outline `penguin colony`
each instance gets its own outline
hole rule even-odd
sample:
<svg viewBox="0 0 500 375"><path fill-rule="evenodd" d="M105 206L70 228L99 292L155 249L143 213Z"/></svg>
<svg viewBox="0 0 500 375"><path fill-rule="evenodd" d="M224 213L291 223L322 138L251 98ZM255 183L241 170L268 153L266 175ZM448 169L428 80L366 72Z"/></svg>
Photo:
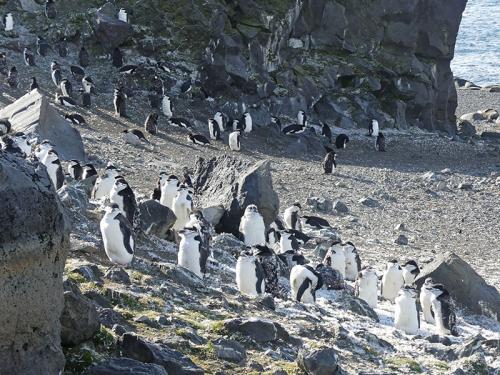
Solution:
<svg viewBox="0 0 500 375"><path fill-rule="evenodd" d="M418 294L413 283L420 271L416 261L410 260L401 266L394 259L388 262L382 276L379 289L379 276L372 266L362 266L359 252L352 242L334 242L320 263L315 266L310 265L300 249L311 238L305 233L330 227L328 221L320 217L301 215L301 205L296 203L284 211L283 219L278 218L267 227L257 206L251 204L246 207L239 225L240 238L247 247L237 259L235 283L241 293L254 298L267 292L279 298L289 297L300 303L315 303L317 291L324 287L328 289L341 289L346 281L354 282L355 294L374 309L380 297L395 304L394 326L408 334L417 334L420 324L420 307L424 321L435 325L439 335L457 335L456 320L452 299L445 287L428 278ZM94 200L109 201L99 224L105 252L113 266L128 266L134 261L137 206L134 192L118 168L109 163L100 175L93 165L72 159L67 166L67 175L74 180L95 179L91 195ZM153 197L174 212L176 219L173 229L178 239L178 265L187 269L199 277L204 277L208 271L208 259L210 255L210 241L213 230L201 212L193 207L194 188L188 175L181 179L162 171ZM161 100L150 95L151 107L160 109L169 126L188 131L187 140L197 146L210 146L212 141L221 142L223 132L229 131L228 144L231 151L240 151L243 137L254 131L256 126L249 111L236 118L228 118L220 111L207 121L209 138L195 132L189 120L174 116L175 111L169 91L162 82ZM84 70L92 61L85 46L81 46L78 55L78 64L63 69L55 59L51 64L48 74L59 91L55 98L56 103L64 107L91 106L91 95L97 95L97 90L93 80ZM9 119L0 119L0 134L4 151L35 158L46 167L50 182L58 190L66 183L63 167L55 146L47 140L29 140L24 133L12 133ZM300 110L295 123L283 126L279 117L271 116L270 126L285 135L300 134L311 128L306 111ZM127 117L126 104L129 94L123 79L114 88L113 104L117 117ZM54 50L41 35L36 40L36 55L45 56L55 50L62 57L67 57L67 44L63 38ZM111 52L112 63L122 77L133 76L138 69L138 65L123 65L123 55L118 47ZM16 66L8 68L6 53L0 52L0 73L7 76L5 81L10 88L18 87ZM386 151L386 143L377 120L373 118L368 128L368 136L376 138L375 150ZM125 129L122 134L126 143L136 146L150 143L140 129ZM148 114L144 124L145 131L153 137L159 133L159 112L153 111ZM337 152L325 145L326 155L322 165L325 174L335 173ZM25 66L37 66L35 53L27 45L22 52ZM70 124L82 126L87 124L84 117L77 113L67 113L63 116ZM12 32L15 28L15 17L11 12L3 16L4 32ZM58 17L54 0L46 0L45 13L47 18ZM335 139L336 149L345 149L350 140L347 134L338 134ZM278 281L280 274L289 275L290 293L284 292ZM329 126L322 123L321 134L331 145L333 136ZM190 78L180 86L180 94L189 94L194 86ZM169 65L158 61L155 66L159 73L170 73ZM123 22L130 22L127 10L122 7L116 17ZM74 81L81 83L81 89L75 90L69 78L62 73L69 70ZM39 87L36 77L32 77L29 91Z"/></svg>

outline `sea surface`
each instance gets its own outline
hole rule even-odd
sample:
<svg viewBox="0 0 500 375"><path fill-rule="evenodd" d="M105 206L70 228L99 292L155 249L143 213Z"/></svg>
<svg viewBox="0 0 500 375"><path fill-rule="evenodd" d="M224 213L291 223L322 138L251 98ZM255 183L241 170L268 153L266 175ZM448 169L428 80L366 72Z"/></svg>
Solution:
<svg viewBox="0 0 500 375"><path fill-rule="evenodd" d="M490 84L500 84L500 0L468 0L466 8L464 12L457 40L454 58L451 65L452 70L455 76L469 80L477 84L482 86Z"/></svg>

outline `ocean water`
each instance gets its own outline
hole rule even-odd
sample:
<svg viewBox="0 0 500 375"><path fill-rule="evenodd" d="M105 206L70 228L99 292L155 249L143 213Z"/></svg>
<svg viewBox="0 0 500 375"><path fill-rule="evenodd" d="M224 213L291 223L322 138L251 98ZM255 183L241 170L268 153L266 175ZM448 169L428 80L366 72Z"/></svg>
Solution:
<svg viewBox="0 0 500 375"><path fill-rule="evenodd" d="M477 84L482 86L490 84L500 84L500 0L468 0L466 8L464 12L457 40L454 58L451 65L452 70L455 76L469 80Z"/></svg>

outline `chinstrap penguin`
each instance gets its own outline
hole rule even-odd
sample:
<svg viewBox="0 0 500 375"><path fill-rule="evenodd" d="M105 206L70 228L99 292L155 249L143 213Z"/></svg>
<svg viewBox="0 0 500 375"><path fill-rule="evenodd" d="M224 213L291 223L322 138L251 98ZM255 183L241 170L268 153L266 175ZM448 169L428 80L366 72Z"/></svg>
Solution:
<svg viewBox="0 0 500 375"><path fill-rule="evenodd" d="M112 164L108 164L105 169L103 174L99 176L96 180L94 187L92 191L92 199L101 199L109 196L115 182L115 177L120 176L120 170L118 169Z"/></svg>
<svg viewBox="0 0 500 375"><path fill-rule="evenodd" d="M358 274L357 279L355 283L355 295L359 298L365 300L370 307L375 308L377 305L378 282L378 278L375 270L371 267L364 267Z"/></svg>
<svg viewBox="0 0 500 375"><path fill-rule="evenodd" d="M236 265L236 283L240 292L245 295L252 297L255 297L264 293L265 291L265 276L263 266L257 258L250 253L242 252L238 258Z"/></svg>
<svg viewBox="0 0 500 375"><path fill-rule="evenodd" d="M56 190L60 189L64 183L64 174L59 157L55 150L50 150L47 155L43 163L46 166L48 174L53 185Z"/></svg>
<svg viewBox="0 0 500 375"><path fill-rule="evenodd" d="M241 233L243 240L246 246L265 245L266 241L265 230L265 226L264 221L262 216L259 212L257 206L253 204L249 204L246 208L240 222L239 228L239 232Z"/></svg>
<svg viewBox="0 0 500 375"><path fill-rule="evenodd" d="M349 141L349 137L345 134L340 134L336 137L335 144L338 150L339 149L344 149Z"/></svg>
<svg viewBox="0 0 500 375"><path fill-rule="evenodd" d="M316 291L322 287L323 283L321 276L315 269L310 266L304 265L295 265L290 272L290 280L292 299L304 303L314 303L316 300Z"/></svg>
<svg viewBox="0 0 500 375"><path fill-rule="evenodd" d="M338 271L345 280L346 276L346 256L343 248L341 243L338 241L334 243L328 250L323 260L323 264L327 265Z"/></svg>
<svg viewBox="0 0 500 375"><path fill-rule="evenodd" d="M404 285L404 280L402 270L400 266L396 260L392 260L388 262L382 278L381 287L381 296L386 299L394 303L394 301L397 296L399 291Z"/></svg>
<svg viewBox="0 0 500 375"><path fill-rule="evenodd" d="M301 231L301 223L300 219L301 211L301 204L296 202L291 206L286 209L285 210L283 215L284 217L284 221L287 228L288 229L292 229L296 230Z"/></svg>
<svg viewBox="0 0 500 375"><path fill-rule="evenodd" d="M394 322L395 328L403 331L407 334L416 335L420 326L420 319L416 301L417 297L417 292L413 287L405 286L399 290L394 302L395 302L395 315Z"/></svg>
<svg viewBox="0 0 500 375"><path fill-rule="evenodd" d="M405 284L406 285L412 286L416 278L420 272L420 269L417 263L413 260L409 260L403 265L402 266L402 271Z"/></svg>
<svg viewBox="0 0 500 375"><path fill-rule="evenodd" d="M133 225L134 221L135 214L137 206L134 193L124 178L116 178L114 182L113 186L110 192L110 202L117 204L126 219Z"/></svg>
<svg viewBox="0 0 500 375"><path fill-rule="evenodd" d="M104 215L100 222L100 229L106 254L111 262L120 266L125 266L131 263L133 259L135 242L133 233L133 229L129 221L124 217L120 208L117 204L113 203L106 207Z"/></svg>
<svg viewBox="0 0 500 375"><path fill-rule="evenodd" d="M355 281L361 269L361 260L358 252L354 244L350 241L342 245L345 255L345 265L346 263L345 279L351 281Z"/></svg>
<svg viewBox="0 0 500 375"><path fill-rule="evenodd" d="M80 180L82 179L83 169L78 160L71 159L69 163L68 168L68 172L71 178L75 180Z"/></svg>
<svg viewBox="0 0 500 375"><path fill-rule="evenodd" d="M177 260L178 265L189 270L201 278L207 273L206 265L209 254L201 245L202 240L196 228L186 227L184 229L177 231L181 239L179 244L178 261Z"/></svg>
<svg viewBox="0 0 500 375"><path fill-rule="evenodd" d="M188 186L182 183L178 188L175 196L172 202L172 209L176 217L176 221L173 227L174 230L178 231L182 229L186 224L189 221L190 215L193 209L193 203L192 198L189 192Z"/></svg>
<svg viewBox="0 0 500 375"><path fill-rule="evenodd" d="M330 148L325 146L326 154L322 164L323 170L325 174L330 174L335 173L337 167L336 158L336 154L334 150Z"/></svg>

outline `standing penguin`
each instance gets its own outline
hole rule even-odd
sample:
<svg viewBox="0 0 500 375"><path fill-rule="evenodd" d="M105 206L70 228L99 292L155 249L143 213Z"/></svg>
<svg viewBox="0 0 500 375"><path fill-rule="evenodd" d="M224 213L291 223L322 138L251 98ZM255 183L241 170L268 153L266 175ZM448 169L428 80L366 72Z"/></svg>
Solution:
<svg viewBox="0 0 500 375"><path fill-rule="evenodd" d="M262 216L259 212L257 206L253 204L251 204L246 207L244 214L241 219L240 223L239 230L243 238L244 242L246 246L265 245L266 241L265 230L265 226L264 221Z"/></svg>
<svg viewBox="0 0 500 375"><path fill-rule="evenodd" d="M368 134L369 136L378 137L379 133L379 125L377 120L375 119L373 119L369 125L369 130Z"/></svg>
<svg viewBox="0 0 500 375"><path fill-rule="evenodd" d="M135 195L133 191L129 185L123 177L120 177L115 179L113 186L110 192L110 203L116 203L123 214L132 226L136 210L136 204Z"/></svg>
<svg viewBox="0 0 500 375"><path fill-rule="evenodd" d="M75 180L81 180L82 178L83 169L78 160L71 159L69 164L68 167L68 172L70 176L71 177Z"/></svg>
<svg viewBox="0 0 500 375"><path fill-rule="evenodd" d="M325 174L330 174L335 173L337 167L336 158L336 154L334 150L330 148L325 146L325 151L326 149L327 153L323 161L322 166Z"/></svg>
<svg viewBox="0 0 500 375"><path fill-rule="evenodd" d="M246 112L243 115L242 119L241 121L243 125L243 129L245 133L249 133L252 131L253 123L250 113Z"/></svg>
<svg viewBox="0 0 500 375"><path fill-rule="evenodd" d="M117 47L115 47L112 52L112 56L111 54L112 60L112 64L114 67L121 68L123 65L123 56L121 50Z"/></svg>
<svg viewBox="0 0 500 375"><path fill-rule="evenodd" d="M210 242L212 238L211 232L212 230L210 223L206 220L201 210L196 209L191 212L189 217L189 221L186 223L185 227L195 228L198 232L201 238L201 247L203 251L210 253Z"/></svg>
<svg viewBox="0 0 500 375"><path fill-rule="evenodd" d="M14 66L9 69L7 80L9 87L14 88L18 87L17 72L17 68Z"/></svg>
<svg viewBox="0 0 500 375"><path fill-rule="evenodd" d="M375 308L377 305L378 281L377 275L375 271L372 267L365 267L358 273L358 277L355 283L355 295L359 298L365 300L370 307Z"/></svg>
<svg viewBox="0 0 500 375"><path fill-rule="evenodd" d="M105 208L105 214L100 222L100 229L106 254L110 261L120 266L125 266L131 263L134 255L134 247L135 243L133 233L133 229L129 221L124 217L120 208L115 202Z"/></svg>
<svg viewBox="0 0 500 375"><path fill-rule="evenodd" d="M146 130L149 134L156 135L158 130L157 125L158 118L158 114L155 112L151 112L146 119L144 127L145 127L145 132Z"/></svg>
<svg viewBox="0 0 500 375"><path fill-rule="evenodd" d="M405 286L399 290L396 298L395 299L395 316L394 323L396 328L403 331L407 334L416 335L420 326L420 320L416 302L417 292L413 287Z"/></svg>
<svg viewBox="0 0 500 375"><path fill-rule="evenodd" d="M58 63L55 61L53 61L51 65L51 77L54 84L55 84L58 88L60 84L63 78L62 79L62 74Z"/></svg>
<svg viewBox="0 0 500 375"><path fill-rule="evenodd" d="M169 96L167 95L166 94L164 89L163 93L162 100L161 108L162 106L162 113L169 119L173 117L173 108L171 100Z"/></svg>
<svg viewBox="0 0 500 375"><path fill-rule="evenodd" d="M209 133L210 139L215 140L219 140L220 138L220 129L218 123L213 119L209 119L208 122Z"/></svg>
<svg viewBox="0 0 500 375"><path fill-rule="evenodd" d="M435 323L435 319L431 310L432 303L431 301L434 293L440 290L444 290L443 285L435 283L431 276L425 279L424 283L421 288L420 293L420 304L422 309L423 315L424 320L431 324Z"/></svg>
<svg viewBox="0 0 500 375"><path fill-rule="evenodd" d="M186 224L189 220L189 217L193 209L193 201L188 188L185 184L181 184L178 189L174 199L172 203L172 209L176 217L176 221L173 227L174 230L178 231L182 229Z"/></svg>
<svg viewBox="0 0 500 375"><path fill-rule="evenodd" d="M379 131L376 142L375 147L376 150L381 152L385 152L385 138L381 131L380 133Z"/></svg>
<svg viewBox="0 0 500 375"><path fill-rule="evenodd" d="M52 19L56 18L57 12L54 0L46 0L45 5L45 14L47 18Z"/></svg>
<svg viewBox="0 0 500 375"><path fill-rule="evenodd" d="M449 335L457 336L458 332L456 326L456 317L454 305L449 292L443 288L438 288L432 292L431 303L431 311L435 321L438 334L442 336Z"/></svg>
<svg viewBox="0 0 500 375"><path fill-rule="evenodd" d="M120 8L119 12L118 13L118 18L120 21L128 23L128 16L127 12L124 8Z"/></svg>
<svg viewBox="0 0 500 375"><path fill-rule="evenodd" d="M95 86L93 81L91 77L87 75L85 75L82 79L82 85L84 92L89 94L95 90Z"/></svg>
<svg viewBox="0 0 500 375"><path fill-rule="evenodd" d="M10 12L3 16L4 31L9 32L13 30L14 26L14 21L13 16L11 12Z"/></svg>
<svg viewBox="0 0 500 375"><path fill-rule="evenodd" d="M67 79L62 79L60 83L60 89L62 93L62 95L67 97L71 97L73 93L72 85L70 81Z"/></svg>
<svg viewBox="0 0 500 375"><path fill-rule="evenodd" d="M224 118L222 113L220 112L216 112L213 118L217 123L218 124L220 133L224 132L225 128L224 123Z"/></svg>
<svg viewBox="0 0 500 375"><path fill-rule="evenodd" d="M87 51L84 46L82 46L78 54L78 58L79 64L80 66L85 68L86 67L89 65L89 55Z"/></svg>
<svg viewBox="0 0 500 375"><path fill-rule="evenodd" d="M126 95L123 90L123 87L120 85L114 89L114 94L113 101L115 112L115 114L119 116L120 117L126 117Z"/></svg>
<svg viewBox="0 0 500 375"><path fill-rule="evenodd" d="M345 134L340 134L336 137L335 144L337 148L338 149L342 149L346 148L346 145L349 141L349 137Z"/></svg>
<svg viewBox="0 0 500 375"><path fill-rule="evenodd" d="M301 223L300 221L301 207L300 203L296 202L291 206L289 207L284 211L284 221L287 229L293 229L299 231L301 231Z"/></svg>
<svg viewBox="0 0 500 375"><path fill-rule="evenodd" d="M350 241L344 244L343 248L345 255L346 270L345 275L346 280L352 281L356 281L357 276L361 269L361 260L358 252L354 244Z"/></svg>
<svg viewBox="0 0 500 375"><path fill-rule="evenodd" d="M420 272L420 268L419 268L417 263L413 260L408 260L402 267L402 271L405 284L406 285L412 286L416 278Z"/></svg>
<svg viewBox="0 0 500 375"><path fill-rule="evenodd" d="M323 124L322 127L322 131L321 135L327 138L331 144L332 140L332 133L330 128L327 124Z"/></svg>
<svg viewBox="0 0 500 375"><path fill-rule="evenodd" d="M115 179L120 174L120 170L113 165L108 163L104 171L104 173L97 178L92 192L92 199L101 199L109 196L112 189L114 185Z"/></svg>
<svg viewBox="0 0 500 375"><path fill-rule="evenodd" d="M264 245L257 245L252 247L253 254L262 265L264 271L265 285L265 289L266 293L269 293L275 297L286 299L285 292L279 283L278 276L284 269L286 267L272 249Z"/></svg>
<svg viewBox="0 0 500 375"><path fill-rule="evenodd" d="M64 58L65 57L67 56L67 42L65 37L63 38L62 38L56 46L59 56Z"/></svg>
<svg viewBox="0 0 500 375"><path fill-rule="evenodd" d="M297 125L304 127L307 126L307 116L305 112L306 111L300 110L297 115Z"/></svg>
<svg viewBox="0 0 500 375"><path fill-rule="evenodd" d="M231 127L233 131L242 130L243 132L243 126L241 121L237 119L232 119L234 120L231 120L227 123L231 124Z"/></svg>
<svg viewBox="0 0 500 375"><path fill-rule="evenodd" d="M27 66L36 66L35 60L35 56L34 55L28 47L25 47L23 51L23 55L24 61Z"/></svg>
<svg viewBox="0 0 500 375"><path fill-rule="evenodd" d="M394 303L394 301L397 296L399 291L404 285L404 280L402 270L397 261L396 260L392 260L388 262L382 278L381 287L381 296L386 299Z"/></svg>
<svg viewBox="0 0 500 375"><path fill-rule="evenodd" d="M30 92L38 88L39 87L37 81L35 77L32 77L31 80L30 86L30 90L29 90Z"/></svg>
<svg viewBox="0 0 500 375"><path fill-rule="evenodd" d="M37 49L37 54L44 57L46 56L50 47L47 41L43 37L39 36L37 36L37 43L36 41Z"/></svg>
<svg viewBox="0 0 500 375"><path fill-rule="evenodd" d="M260 295L265 292L265 276L263 267L256 257L243 251L238 258L236 265L236 282L240 293L253 297Z"/></svg>
<svg viewBox="0 0 500 375"><path fill-rule="evenodd" d="M64 175L60 160L58 155L55 150L50 150L47 155L43 163L46 166L48 174L51 180L53 185L56 190L60 189L64 183Z"/></svg>
<svg viewBox="0 0 500 375"><path fill-rule="evenodd" d="M238 131L234 131L229 134L229 146L232 151L240 151L241 149L241 130L236 130Z"/></svg>
<svg viewBox="0 0 500 375"><path fill-rule="evenodd" d="M7 60L6 53L4 52L0 52L0 74L5 75L9 74L8 73L7 64Z"/></svg>
<svg viewBox="0 0 500 375"><path fill-rule="evenodd" d="M180 183L179 179L175 175L171 175L167 177L161 176L160 186L161 192L160 204L169 208L173 210L173 201L177 193Z"/></svg>
<svg viewBox="0 0 500 375"><path fill-rule="evenodd" d="M346 260L345 253L341 244L339 241L333 243L331 247L328 250L323 260L323 264L327 265L338 271L342 276L345 280L346 274Z"/></svg>
<svg viewBox="0 0 500 375"><path fill-rule="evenodd" d="M179 248L177 264L189 270L201 278L206 274L206 265L209 254L201 245L202 240L196 228L186 227L184 229L177 231L181 239L179 244Z"/></svg>
<svg viewBox="0 0 500 375"><path fill-rule="evenodd" d="M314 303L316 300L316 291L322 287L323 283L321 276L315 269L310 266L304 265L295 265L290 272L290 280L292 299L304 303Z"/></svg>
<svg viewBox="0 0 500 375"><path fill-rule="evenodd" d="M88 163L83 166L82 179L83 180L84 180L93 176L97 176L97 172L95 168L92 164Z"/></svg>
<svg viewBox="0 0 500 375"><path fill-rule="evenodd" d="M279 245L280 247L280 253L285 253L288 251L296 252L299 248L300 246L292 230L286 230L281 232L280 233Z"/></svg>

